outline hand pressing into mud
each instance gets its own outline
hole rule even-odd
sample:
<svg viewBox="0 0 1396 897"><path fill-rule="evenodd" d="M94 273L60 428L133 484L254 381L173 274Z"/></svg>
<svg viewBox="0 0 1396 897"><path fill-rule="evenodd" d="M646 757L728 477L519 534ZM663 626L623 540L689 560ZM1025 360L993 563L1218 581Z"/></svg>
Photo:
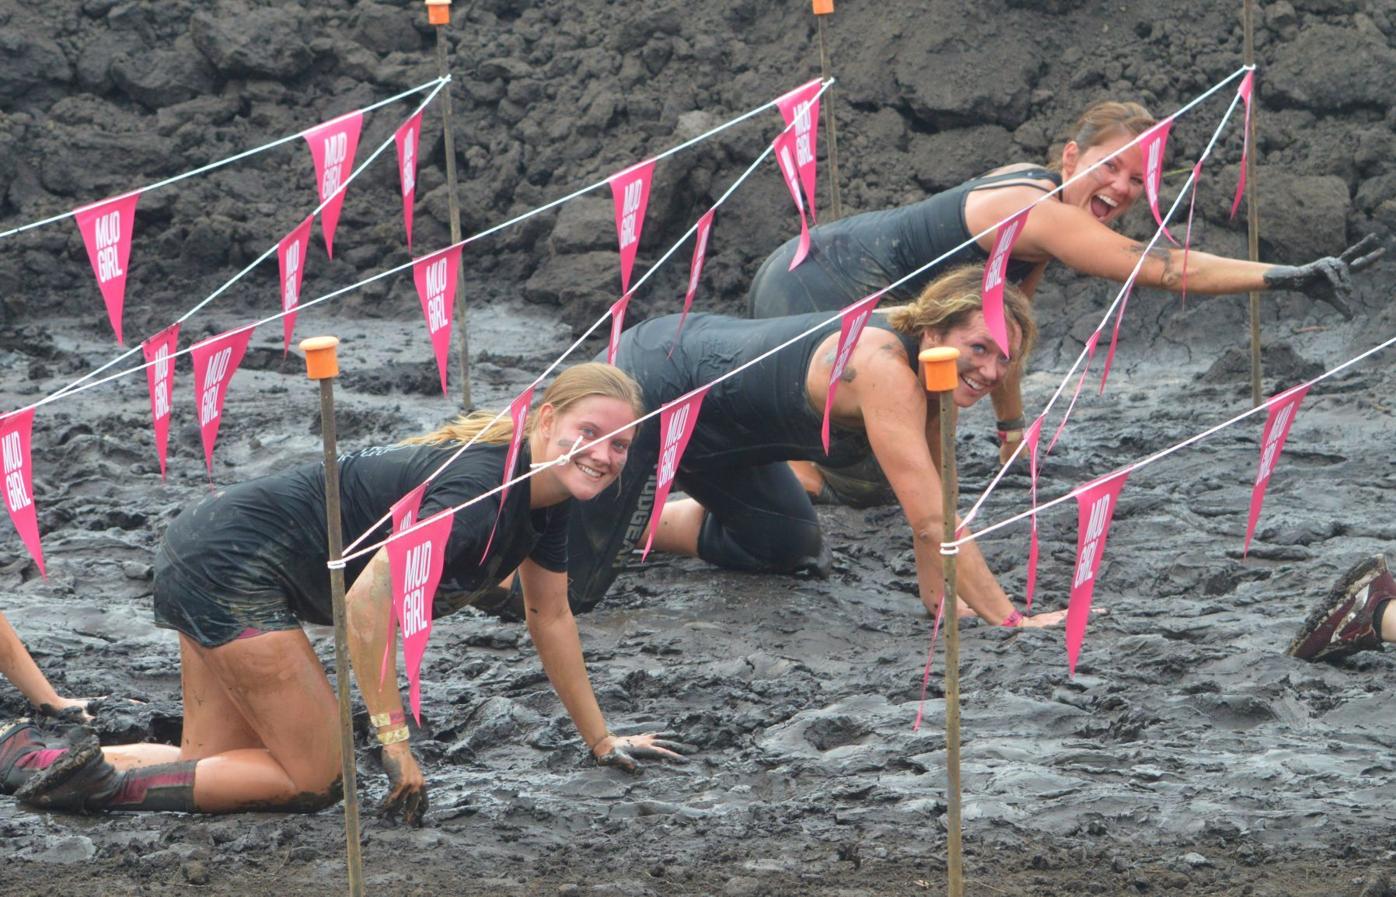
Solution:
<svg viewBox="0 0 1396 897"><path fill-rule="evenodd" d="M379 817L391 821L400 814L403 824L420 828L428 808L427 788L424 777L407 741L386 745L382 748L381 763L389 779L389 792L379 810Z"/></svg>
<svg viewBox="0 0 1396 897"><path fill-rule="evenodd" d="M56 701L42 703L38 705L37 709L40 714L66 723L90 723L94 720L93 711L96 705L103 698L68 698L59 696Z"/></svg>
<svg viewBox="0 0 1396 897"><path fill-rule="evenodd" d="M1385 253L1385 247L1378 247L1378 238L1371 233L1336 257L1325 257L1302 266L1274 266L1263 275L1268 288L1304 292L1319 300L1331 305L1348 320L1354 316L1347 302L1353 291L1351 274L1371 265Z"/></svg>
<svg viewBox="0 0 1396 897"><path fill-rule="evenodd" d="M599 766L614 766L628 772L637 772L639 759L665 759L677 762L686 762L685 754L696 752L696 746L679 741L677 733L648 733L623 737L609 734L595 744L591 750Z"/></svg>
<svg viewBox="0 0 1396 897"><path fill-rule="evenodd" d="M1049 628L1063 624L1067 614L1066 610L1024 616L1019 624L1020 628Z"/></svg>

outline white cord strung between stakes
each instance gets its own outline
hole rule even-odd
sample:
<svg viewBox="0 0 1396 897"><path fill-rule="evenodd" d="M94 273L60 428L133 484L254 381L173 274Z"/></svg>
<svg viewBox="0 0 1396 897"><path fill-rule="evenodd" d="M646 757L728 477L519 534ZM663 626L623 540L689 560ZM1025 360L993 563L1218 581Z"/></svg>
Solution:
<svg viewBox="0 0 1396 897"><path fill-rule="evenodd" d="M179 317L174 323L181 324L191 318L277 251L278 244L274 244L202 300ZM141 350L141 342L133 346L92 371L64 386L35 405L80 391L81 385ZM310 217L316 216L351 184L396 138L390 136L350 173L335 193L323 201L310 213ZM422 102L412 114L416 115L424 110L447 84L448 80L439 80L436 87ZM281 317L299 310L299 306L277 317ZM130 370L144 370L144 366Z"/></svg>
<svg viewBox="0 0 1396 897"><path fill-rule="evenodd" d="M1392 337L1329 370L1223 422L1172 446L1111 472L1108 476L1131 473L1166 457L1186 447L1190 446L1263 410L1267 410L1276 400L1299 388L1312 386L1339 373L1349 367L1396 344L1396 337ZM961 546L1080 495L1089 487L1088 483L1050 501L1039 505L1034 509L1020 513L947 544L957 547Z"/></svg>
<svg viewBox="0 0 1396 897"><path fill-rule="evenodd" d="M1127 293L1132 289L1145 260L1162 235L1173 215L1180 208L1183 198L1196 188L1194 168L1189 174L1173 203L1162 217L1162 221L1142 251L1132 271L1105 312L1093 335L1102 334L1113 312L1124 300ZM989 497L1026 447L1026 440L1020 440L1009 458L999 469L963 519L961 525L966 526L975 518ZM1037 417L1044 418L1052 409L1079 367L1087 358L1089 349L1083 347L1075 361ZM1239 93L1232 100L1222 119L1199 158L1199 164L1207 159L1240 101Z"/></svg>
<svg viewBox="0 0 1396 897"><path fill-rule="evenodd" d="M138 192L143 193L159 189L189 178L210 172L224 166L274 148L302 137L314 128L298 132L223 159L137 189L107 198L113 200ZM448 74L445 78L438 78L355 111L369 112L433 87L439 88L452 79ZM1 232L0 239L42 226L64 220L74 215L74 209L60 214Z"/></svg>
<svg viewBox="0 0 1396 897"><path fill-rule="evenodd" d="M718 377L709 383L679 397L672 404L685 400L700 390L708 389L763 361L842 317L843 309L836 313ZM971 237L961 244L870 295L880 295L917 276L982 237L991 234L1002 224L1024 210L1020 209L996 224ZM1143 134L1106 156L1023 208L1029 208L1045 200L1139 142ZM391 535L377 543L346 554L345 559L350 560L369 553L420 528L424 524L420 522L412 527ZM1189 110L1250 68L1242 67L1175 112L1172 117L1176 117ZM451 509L456 512L481 501L524 479L534 475L535 471L529 471ZM603 435L587 445L587 447L600 443L660 414L663 408L644 414L631 423ZM864 301L866 296L854 303Z"/></svg>

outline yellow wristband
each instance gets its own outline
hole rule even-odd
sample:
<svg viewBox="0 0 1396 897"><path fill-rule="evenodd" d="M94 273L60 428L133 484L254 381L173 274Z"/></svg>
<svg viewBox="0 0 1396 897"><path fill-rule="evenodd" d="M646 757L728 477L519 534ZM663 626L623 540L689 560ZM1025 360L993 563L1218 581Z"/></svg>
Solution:
<svg viewBox="0 0 1396 897"><path fill-rule="evenodd" d="M384 746L403 742L408 740L410 736L407 725L399 725L384 731L380 731L376 733L376 737L379 743Z"/></svg>
<svg viewBox="0 0 1396 897"><path fill-rule="evenodd" d="M405 723L405 714L401 711L397 711L389 713L370 714L370 724L376 728L380 729L395 725L399 725Z"/></svg>

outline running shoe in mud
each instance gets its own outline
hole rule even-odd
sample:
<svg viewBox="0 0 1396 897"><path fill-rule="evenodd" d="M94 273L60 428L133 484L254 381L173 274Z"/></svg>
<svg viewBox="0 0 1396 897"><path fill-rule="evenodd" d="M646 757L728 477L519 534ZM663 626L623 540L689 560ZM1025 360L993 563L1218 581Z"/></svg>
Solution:
<svg viewBox="0 0 1396 897"><path fill-rule="evenodd" d="M59 740L46 736L29 718L21 718L9 722L0 728L0 794L11 795L21 786L61 757L66 751L66 745Z"/></svg>
<svg viewBox="0 0 1396 897"><path fill-rule="evenodd" d="M65 737L66 751L49 766L31 777L16 790L15 795L20 802L33 807L88 812L100 811L121 786L121 775L106 760L95 732L83 728L71 730Z"/></svg>
<svg viewBox="0 0 1396 897"><path fill-rule="evenodd" d="M1363 560L1346 573L1311 613L1287 651L1292 656L1310 661L1338 659L1360 651L1380 649L1382 641L1375 619L1377 609L1385 602L1396 597L1396 583L1388 569L1384 557L1375 556Z"/></svg>

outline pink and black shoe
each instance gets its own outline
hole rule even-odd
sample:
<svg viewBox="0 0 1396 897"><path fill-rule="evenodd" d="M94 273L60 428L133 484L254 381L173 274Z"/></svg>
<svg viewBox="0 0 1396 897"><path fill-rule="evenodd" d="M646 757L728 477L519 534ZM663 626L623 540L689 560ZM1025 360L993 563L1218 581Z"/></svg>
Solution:
<svg viewBox="0 0 1396 897"><path fill-rule="evenodd" d="M70 745L66 741L45 734L29 718L19 718L0 727L0 793L8 795L13 794L33 778L52 769L68 770L85 762L82 756L73 756Z"/></svg>
<svg viewBox="0 0 1396 897"><path fill-rule="evenodd" d="M1378 610L1384 611L1386 602L1396 597L1396 581L1388 569L1384 557L1378 555L1361 561L1345 574L1337 584L1312 612L1287 650L1288 655L1310 661L1338 659L1360 651L1381 649L1382 643Z"/></svg>

